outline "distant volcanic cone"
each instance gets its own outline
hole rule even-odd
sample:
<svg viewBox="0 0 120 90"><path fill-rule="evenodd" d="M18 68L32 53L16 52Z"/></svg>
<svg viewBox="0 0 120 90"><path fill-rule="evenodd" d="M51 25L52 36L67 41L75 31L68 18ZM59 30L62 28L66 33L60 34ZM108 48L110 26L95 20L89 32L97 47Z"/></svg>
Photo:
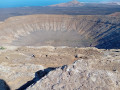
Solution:
<svg viewBox="0 0 120 90"><path fill-rule="evenodd" d="M71 1L66 3L64 3L53 5L50 6L54 7L79 7L84 5L85 4L78 2L80 1L74 0Z"/></svg>

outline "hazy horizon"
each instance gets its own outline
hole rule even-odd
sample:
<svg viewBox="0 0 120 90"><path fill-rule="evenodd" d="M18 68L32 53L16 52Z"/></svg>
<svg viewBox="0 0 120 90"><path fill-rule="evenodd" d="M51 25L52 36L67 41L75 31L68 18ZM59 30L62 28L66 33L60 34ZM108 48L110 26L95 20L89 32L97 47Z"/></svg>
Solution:
<svg viewBox="0 0 120 90"><path fill-rule="evenodd" d="M73 0L3 0L5 1L0 1L0 8L4 8L15 7L20 7L33 6L46 6L56 4L68 2ZM119 2L119 0L78 0L78 1L86 3L97 3L110 2Z"/></svg>

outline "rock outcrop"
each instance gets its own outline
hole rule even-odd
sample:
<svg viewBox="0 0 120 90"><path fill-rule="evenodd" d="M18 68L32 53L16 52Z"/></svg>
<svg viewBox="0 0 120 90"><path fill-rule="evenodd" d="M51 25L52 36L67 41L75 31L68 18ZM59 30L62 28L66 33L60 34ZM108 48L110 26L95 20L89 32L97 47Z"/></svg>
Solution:
<svg viewBox="0 0 120 90"><path fill-rule="evenodd" d="M120 48L120 17L102 16L81 15L74 16L66 15L27 15L29 16L24 16L12 17L0 23L0 45L23 45L27 46L27 45L31 46L38 45L53 45L53 47L55 43L58 43L58 44L54 46L76 46L80 47L87 46L94 46L98 48L104 48L109 49L116 48ZM54 35L58 35L58 37L56 40L56 36ZM48 30L51 33L47 34ZM30 41L33 44L29 44ZM50 38L48 37L50 34ZM27 43L26 40L29 41ZM63 43L66 42L65 44Z"/></svg>
<svg viewBox="0 0 120 90"><path fill-rule="evenodd" d="M119 90L120 88L120 84L119 79L120 81L120 72L115 69L113 71L101 70L98 68L93 68L93 61L97 61L95 60L92 61L90 60L81 59L77 61L74 64L70 65L66 65L56 69L57 70L52 71L47 75L40 80L35 84L27 88L27 90L43 90L41 89L48 90L89 90L87 89L94 90Z"/></svg>

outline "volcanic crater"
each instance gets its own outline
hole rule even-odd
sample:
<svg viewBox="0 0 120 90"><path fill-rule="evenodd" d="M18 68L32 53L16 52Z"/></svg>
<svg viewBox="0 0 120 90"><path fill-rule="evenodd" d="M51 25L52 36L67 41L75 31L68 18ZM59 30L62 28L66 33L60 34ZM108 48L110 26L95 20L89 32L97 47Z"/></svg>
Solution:
<svg viewBox="0 0 120 90"><path fill-rule="evenodd" d="M120 48L120 18L118 15L117 17L106 15L102 16L104 15L46 15L42 14L44 15L31 15L21 16L11 17L2 22L0 22L0 45L8 45L27 46L48 46L46 45L55 46L61 46L80 47L95 47L105 49L113 49Z"/></svg>

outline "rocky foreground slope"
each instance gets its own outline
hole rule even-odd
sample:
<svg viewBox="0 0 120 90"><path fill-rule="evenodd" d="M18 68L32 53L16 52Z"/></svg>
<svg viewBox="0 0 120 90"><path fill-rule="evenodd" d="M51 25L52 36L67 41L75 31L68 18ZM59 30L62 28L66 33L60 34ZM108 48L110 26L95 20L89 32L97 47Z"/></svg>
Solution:
<svg viewBox="0 0 120 90"><path fill-rule="evenodd" d="M113 17L115 16L101 16L81 15L76 15L78 16L70 15L27 15L29 16L24 16L12 17L8 19L3 22L0 22L0 45L14 45L25 46L44 45L63 46L76 46L80 47L87 46L94 46L100 48L105 48L109 49L120 48L120 18L119 16ZM56 40L56 36L54 35L58 35L58 37ZM63 36L62 37L60 33L62 33ZM58 43L57 45L54 44ZM65 38L60 38L63 37ZM72 34L72 38L71 36Z"/></svg>
<svg viewBox="0 0 120 90"><path fill-rule="evenodd" d="M53 47L49 46L45 47L24 47L10 46L6 46L4 50L0 50L0 80L0 87L4 88L8 88L8 85L11 90L19 89L18 90L28 89L29 90L52 90L61 89L65 90L82 89L87 89L108 90L119 90L120 88L120 50L118 49L113 49L109 50L93 48L81 48L61 47Z"/></svg>
<svg viewBox="0 0 120 90"><path fill-rule="evenodd" d="M42 90L40 89L49 90L119 90L120 88L120 73L118 69L114 67L110 68L113 70L108 70L100 69L103 67L99 64L96 64L99 66L93 65L93 61L98 62L96 59L91 61L91 58L90 60L80 59L73 64L68 66L67 65L65 66L60 67L55 70L50 72L49 74L45 76L40 80L36 83L27 88L27 90ZM38 76L35 77L38 78L40 77L42 73L38 73ZM103 65L103 66L105 65L106 66L105 62ZM107 61L110 62L111 62L111 60ZM99 62L100 64L100 61Z"/></svg>

